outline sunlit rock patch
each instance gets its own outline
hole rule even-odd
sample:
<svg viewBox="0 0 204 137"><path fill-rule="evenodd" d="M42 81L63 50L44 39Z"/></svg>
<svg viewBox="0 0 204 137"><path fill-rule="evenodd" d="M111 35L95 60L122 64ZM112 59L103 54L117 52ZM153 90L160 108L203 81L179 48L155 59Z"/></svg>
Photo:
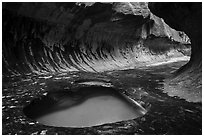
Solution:
<svg viewBox="0 0 204 137"><path fill-rule="evenodd" d="M3 43L3 71L9 74L18 75L24 73L48 74L50 73L78 71L97 72L137 68L151 62L157 62L164 61L171 57L180 57L184 56L182 51L186 49L184 44L190 44L189 38L183 33L170 28L163 20L150 13L146 3L97 3L86 6L86 3L77 5L68 3L67 7L62 3L55 3L51 4L47 3L38 4L26 3L20 3L15 9L11 8L13 4L5 3L3 13L4 24L3 31L3 39L5 40ZM111 21L111 17L117 17L121 19L116 21ZM169 52L175 53L170 56L165 54ZM15 23L11 21L15 19Z"/></svg>
<svg viewBox="0 0 204 137"><path fill-rule="evenodd" d="M132 134L202 134L202 129L201 76L201 59L201 18L200 14L201 4L186 3L182 6L177 3L163 3L165 12L161 12L163 5L157 11L164 14L168 12L168 16L162 16L164 19L158 17L151 12L148 7L148 3L137 3L127 2L117 3L112 3L3 3L2 18L2 82L2 133L6 135L23 134L60 134L64 135L69 134L124 134L122 135ZM81 88L88 88L92 86L103 86L116 89L129 100L148 111L143 116L128 120L81 128L59 127L44 125L30 118L23 113L23 109L34 101L41 98L48 97L57 102L67 93L76 92ZM173 8L173 14L181 10L180 14L173 15L169 13ZM171 25L177 29L183 29L180 31L173 30ZM182 15L188 15L184 19Z"/></svg>

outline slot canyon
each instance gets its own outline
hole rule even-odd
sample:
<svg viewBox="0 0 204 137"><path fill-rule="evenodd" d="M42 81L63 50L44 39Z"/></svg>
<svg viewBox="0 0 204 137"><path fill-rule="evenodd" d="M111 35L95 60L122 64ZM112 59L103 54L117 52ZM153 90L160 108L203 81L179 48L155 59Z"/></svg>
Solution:
<svg viewBox="0 0 204 137"><path fill-rule="evenodd" d="M196 2L123 2L2 2L2 135L9 135L202 135L202 2Z"/></svg>

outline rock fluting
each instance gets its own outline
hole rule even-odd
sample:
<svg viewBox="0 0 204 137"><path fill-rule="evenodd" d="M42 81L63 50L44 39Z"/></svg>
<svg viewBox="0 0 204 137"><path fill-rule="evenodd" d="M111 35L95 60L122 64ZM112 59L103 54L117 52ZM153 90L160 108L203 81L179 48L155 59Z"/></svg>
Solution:
<svg viewBox="0 0 204 137"><path fill-rule="evenodd" d="M143 134L147 135L154 134L202 134L202 100L201 95L202 81L201 68L202 64L201 39L201 3L157 3L135 2L111 2L107 3L97 2L67 2L37 3L33 2L5 3L2 4L2 96L2 134L39 134L43 135L48 134L52 135L83 134L125 134ZM111 123L85 128L58 127L42 125L27 113L33 114L32 107L26 111L22 111L29 105L38 108L39 105L38 100L44 100L41 105L58 104L63 100L66 94L71 100L70 105L76 104L85 97L87 92L82 93L79 88L102 87L112 88L119 93L144 109L146 113L140 117L126 121Z"/></svg>
<svg viewBox="0 0 204 137"><path fill-rule="evenodd" d="M148 63L161 61L172 55L173 52L175 56L183 56L179 49L184 47L182 44L189 44L190 41L184 33L176 31L169 27L162 19L157 17L150 12L146 3L16 3L3 3L3 72L17 75L24 73L37 73L37 74L58 72L79 71L100 72L109 70L133 68L143 66Z"/></svg>

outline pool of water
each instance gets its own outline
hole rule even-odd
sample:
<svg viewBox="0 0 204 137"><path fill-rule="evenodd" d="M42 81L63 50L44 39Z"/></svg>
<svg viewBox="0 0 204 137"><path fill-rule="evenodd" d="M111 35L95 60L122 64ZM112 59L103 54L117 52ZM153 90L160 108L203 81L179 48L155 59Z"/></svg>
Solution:
<svg viewBox="0 0 204 137"><path fill-rule="evenodd" d="M28 106L29 110L26 111L30 113L28 116L32 117L37 121L45 125L60 127L87 127L99 125L107 123L111 123L121 121L133 119L141 116L145 114L144 108L133 102L124 97L115 90L111 88L93 87L95 88L83 88L75 93L70 94L64 94L58 97L57 102L52 101L52 99L42 99L32 104L32 103ZM57 92L51 96L57 96ZM35 110L35 113L31 112Z"/></svg>

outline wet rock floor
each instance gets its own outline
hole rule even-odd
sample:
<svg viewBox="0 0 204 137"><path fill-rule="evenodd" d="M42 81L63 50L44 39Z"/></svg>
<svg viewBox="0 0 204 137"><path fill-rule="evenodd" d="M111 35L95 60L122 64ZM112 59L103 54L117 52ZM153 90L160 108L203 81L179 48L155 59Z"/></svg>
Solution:
<svg viewBox="0 0 204 137"><path fill-rule="evenodd" d="M202 134L202 108L201 103L191 103L177 97L170 97L165 93L163 91L164 78L170 77L170 73L178 68L186 62L178 62L169 64L145 68L139 69L124 70L99 73L80 72L60 73L62 74L36 75L31 74L29 75L13 76L7 77L3 76L2 103L2 134L6 135L23 134L29 135L32 134L40 134L59 135L70 134L74 135L104 134L158 134ZM23 108L35 99L42 97L52 92L61 91L68 92L72 89L74 91L82 87L94 86L92 85L99 86L111 87L116 89L123 94L135 100L149 111L144 116L131 120L113 123L108 123L103 125L91 127L81 128L58 127L46 126L41 124L36 121L26 117L23 112Z"/></svg>

